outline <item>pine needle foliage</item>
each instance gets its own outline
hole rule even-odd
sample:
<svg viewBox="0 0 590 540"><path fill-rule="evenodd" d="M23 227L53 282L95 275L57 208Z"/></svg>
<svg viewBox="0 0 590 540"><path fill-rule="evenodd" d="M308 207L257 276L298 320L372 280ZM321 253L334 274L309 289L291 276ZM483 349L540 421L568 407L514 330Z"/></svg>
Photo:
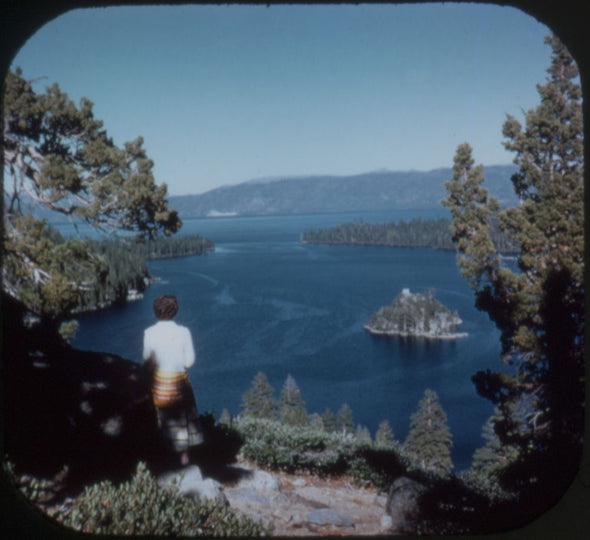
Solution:
<svg viewBox="0 0 590 540"><path fill-rule="evenodd" d="M281 391L280 400L280 417L283 422L290 425L307 425L309 421L305 407L305 403L303 399L299 388L294 378L290 375L288 375Z"/></svg>
<svg viewBox="0 0 590 540"><path fill-rule="evenodd" d="M485 475L497 481L497 473L515 461L518 456L518 448L510 445L503 445L495 430L496 423L502 424L501 412L497 408L495 413L484 425L482 429L482 434L485 444L474 452L473 459L472 470L477 473Z"/></svg>
<svg viewBox="0 0 590 540"><path fill-rule="evenodd" d="M58 318L76 305L78 292L93 283L81 281L76 275L100 274L102 262L77 239L57 243L48 231L45 221L31 217L26 209L32 205L78 223L85 223L105 232L130 231L142 237L152 238L159 234L170 235L179 230L182 223L175 210L168 207L166 184L157 185L152 172L154 164L146 154L141 136L119 148L107 134L102 122L94 117L92 102L84 97L77 106L55 83L40 93L23 76L21 68L8 72L4 82L2 159L4 172L3 255L2 289L38 313Z"/></svg>
<svg viewBox="0 0 590 540"><path fill-rule="evenodd" d="M246 417L256 418L277 419L279 415L279 408L278 403L274 397L274 390L270 384L266 375L262 372L258 372L255 376L249 389L243 394L241 408L242 414Z"/></svg>
<svg viewBox="0 0 590 540"><path fill-rule="evenodd" d="M336 416L330 408L326 408L321 416L323 428L326 432L334 432L338 430L337 425Z"/></svg>
<svg viewBox="0 0 590 540"><path fill-rule="evenodd" d="M386 448L394 446L394 434L392 428L387 420L383 420L379 425L375 435L375 445L379 447L384 447Z"/></svg>
<svg viewBox="0 0 590 540"><path fill-rule="evenodd" d="M503 126L506 148L514 153L518 172L512 176L513 189L520 199L518 206L500 211L483 186L483 168L474 165L469 144L460 145L456 153L453 179L446 184L448 196L444 203L453 214L452 230L462 272L475 293L476 307L488 313L501 332L503 360L507 367L501 372L481 371L473 379L480 394L500 408L501 419L495 422L495 430L502 444L518 447L519 456L502 477L507 486L518 491L534 506L541 483L558 498L579 468L583 435L584 395L584 178L582 93L576 63L557 36L548 36L545 41L553 49L546 83L537 85L540 104L524 114L524 124L509 114ZM491 240L487 223L491 215L496 215L501 228L515 239L521 247L517 272L506 268Z"/></svg>
<svg viewBox="0 0 590 540"><path fill-rule="evenodd" d="M418 409L410 417L410 430L404 443L404 447L406 451L420 468L449 474L453 467L451 458L452 438L446 415L440 404L437 392L427 389L418 404Z"/></svg>
<svg viewBox="0 0 590 540"><path fill-rule="evenodd" d="M337 412L336 417L336 426L338 430L345 434L348 433L353 433L355 428L352 409L350 407L347 403L344 403Z"/></svg>

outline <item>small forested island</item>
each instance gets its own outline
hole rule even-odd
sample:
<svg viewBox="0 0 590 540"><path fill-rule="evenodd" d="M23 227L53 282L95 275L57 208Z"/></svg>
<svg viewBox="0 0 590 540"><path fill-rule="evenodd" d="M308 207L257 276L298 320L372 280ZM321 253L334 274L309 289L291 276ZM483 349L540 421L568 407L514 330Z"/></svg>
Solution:
<svg viewBox="0 0 590 540"><path fill-rule="evenodd" d="M456 332L457 327L462 321L456 311L450 310L435 299L432 290L425 293L412 293L405 287L391 305L384 307L374 314L364 327L367 331L375 335L409 337L419 337L431 339L455 339L467 336L467 333L460 333Z"/></svg>

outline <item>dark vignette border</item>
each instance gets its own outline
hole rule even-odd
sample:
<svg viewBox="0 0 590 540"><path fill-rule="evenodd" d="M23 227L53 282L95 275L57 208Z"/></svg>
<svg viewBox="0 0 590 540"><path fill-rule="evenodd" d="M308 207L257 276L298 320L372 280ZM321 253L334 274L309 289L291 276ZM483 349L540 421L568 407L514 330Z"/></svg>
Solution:
<svg viewBox="0 0 590 540"><path fill-rule="evenodd" d="M583 109L584 125L584 149L585 163L589 163L590 151L590 138L588 134L590 103L590 35L584 0L537 1L533 0L472 0L468 3L494 4L514 7L532 16L555 32L566 45L578 63L584 95ZM202 3L185 0L120 0L4 0L0 6L0 80L2 82L13 58L26 41L38 28L67 11L77 8L159 4L176 5ZM496 535L474 536L469 538L494 538L510 540L521 538L565 538L572 540L586 538L590 529L590 455L588 438L590 423L590 411L587 399L586 404L584 453L580 470L569 489L557 505L528 525L520 529ZM61 527L35 509L12 489L4 473L0 471L0 537L7 540L29 538L65 539L87 537ZM3 420L0 414L0 457L3 457ZM590 215L590 197L585 189L585 215ZM588 226L586 221L585 228L585 253L589 253ZM266 0L257 4L306 3L300 1L280 2ZM585 331L585 354L589 356L589 331ZM584 177L585 188L589 186L589 172L586 166ZM389 3L424 3L419 0L393 1ZM236 0L227 3L241 4L254 3ZM324 0L316 0L312 3L335 4ZM0 361L0 399L2 395L1 365ZM587 377L585 383L587 397L590 385ZM588 312L588 299L585 299L585 311ZM453 0L458 3L467 3L467 0ZM0 171L0 179L3 180L3 171ZM383 3L377 1L363 3Z"/></svg>

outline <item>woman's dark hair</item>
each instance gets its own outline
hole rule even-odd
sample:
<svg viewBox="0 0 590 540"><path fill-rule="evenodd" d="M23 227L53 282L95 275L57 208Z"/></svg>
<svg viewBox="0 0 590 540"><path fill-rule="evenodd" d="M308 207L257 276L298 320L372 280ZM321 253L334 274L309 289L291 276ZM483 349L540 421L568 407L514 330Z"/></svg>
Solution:
<svg viewBox="0 0 590 540"><path fill-rule="evenodd" d="M178 311L178 303L176 297L172 295L165 294L157 297L154 301L153 306L154 312L157 318L163 320L168 320L173 319Z"/></svg>

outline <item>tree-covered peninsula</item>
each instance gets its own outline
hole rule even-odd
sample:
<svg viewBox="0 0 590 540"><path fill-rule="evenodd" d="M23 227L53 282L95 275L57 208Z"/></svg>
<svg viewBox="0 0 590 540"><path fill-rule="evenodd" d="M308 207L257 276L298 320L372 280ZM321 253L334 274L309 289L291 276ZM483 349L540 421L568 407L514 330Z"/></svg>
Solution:
<svg viewBox="0 0 590 540"><path fill-rule="evenodd" d="M5 81L3 139L4 192L2 289L10 296L24 303L32 313L58 321L72 313L101 307L124 301L131 295L141 292L149 282L147 259L198 254L213 250L213 243L197 235L172 237L183 226L178 212L169 206L166 184L157 184L153 175L153 163L144 150L141 136L118 147L108 135L101 120L94 117L92 102L84 97L76 105L56 83L42 91L35 90L34 84L23 77L19 68L7 74ZM69 219L74 223L90 225L93 230L109 234L108 238L102 241L71 237L64 238L42 218L46 214Z"/></svg>
<svg viewBox="0 0 590 540"><path fill-rule="evenodd" d="M388 336L417 337L432 339L454 339L468 336L467 334L456 332L457 327L462 321L456 311L450 310L435 299L432 290L424 293L412 293L405 287L390 305L382 308L369 319L364 328L372 334Z"/></svg>
<svg viewBox="0 0 590 540"><path fill-rule="evenodd" d="M356 245L398 247L426 247L438 249L451 250L455 249L450 230L451 220L443 218L424 220L419 218L415 218L409 221L404 221L381 223L367 223L363 221L349 222L329 228L316 230L310 229L304 232L300 240L305 243ZM508 234L500 230L496 222L490 222L491 236L498 251L502 253L515 253L519 251L518 243L511 238Z"/></svg>
<svg viewBox="0 0 590 540"><path fill-rule="evenodd" d="M59 292L47 287L40 290L23 276L21 267L8 257L3 268L5 282L16 284L19 297L35 313L42 314L53 306L60 306L62 314L95 310L124 302L139 295L152 281L147 262L152 259L169 258L203 254L214 250L214 242L197 234L169 237L160 237L148 241L126 236L99 240L63 237L55 228L44 225L44 221L36 221L32 216L25 216L22 221L29 230L28 238L34 238L34 243L27 248L39 252L43 249L47 249L44 260L52 271L58 273L70 287Z"/></svg>
<svg viewBox="0 0 590 540"><path fill-rule="evenodd" d="M74 311L86 311L124 302L137 297L153 279L149 272L147 260L171 258L203 254L214 250L214 242L196 234L175 237L165 237L143 242L128 238L119 238L114 240L86 241L88 251L100 259L102 265L98 276L89 274L86 278L91 285L81 288L77 297Z"/></svg>

